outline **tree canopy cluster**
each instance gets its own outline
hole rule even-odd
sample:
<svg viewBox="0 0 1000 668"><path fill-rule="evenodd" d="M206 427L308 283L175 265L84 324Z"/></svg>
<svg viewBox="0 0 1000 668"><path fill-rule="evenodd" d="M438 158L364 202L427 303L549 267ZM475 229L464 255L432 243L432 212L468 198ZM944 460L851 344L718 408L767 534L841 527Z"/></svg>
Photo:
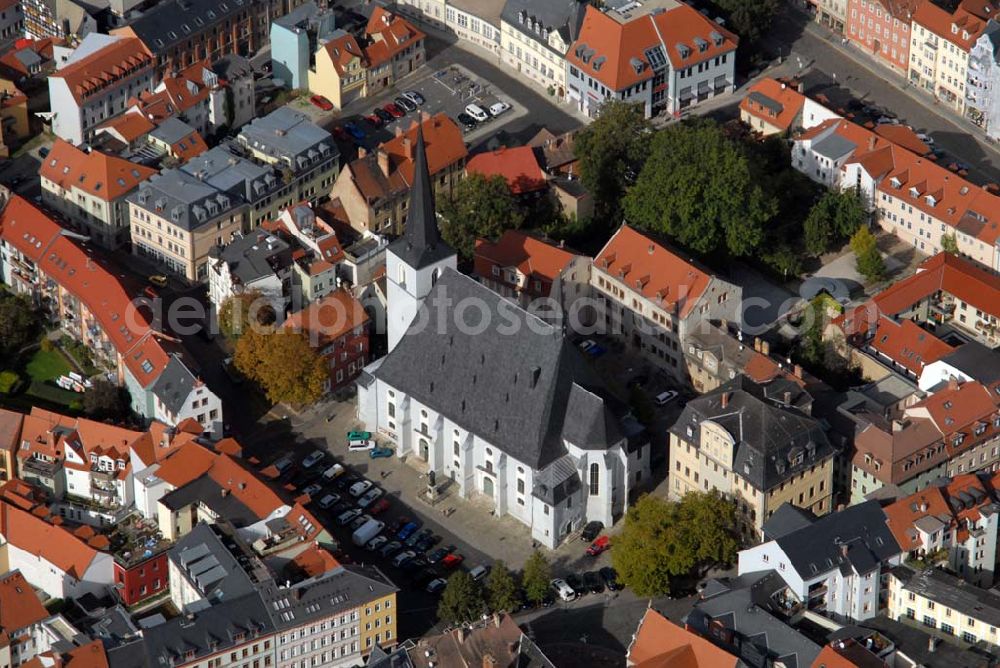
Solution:
<svg viewBox="0 0 1000 668"><path fill-rule="evenodd" d="M857 269L869 282L876 282L885 277L885 266L881 255L877 247L876 239L866 225L857 230L851 238L850 243L851 248L855 255Z"/></svg>
<svg viewBox="0 0 1000 668"><path fill-rule="evenodd" d="M689 492L679 501L671 501L648 495L642 496L626 515L623 531L616 539L611 553L612 561L620 580L640 597L651 597L671 592L671 579L692 574L696 568L730 563L735 559L739 545L735 505L716 492Z"/></svg>
<svg viewBox="0 0 1000 668"><path fill-rule="evenodd" d="M438 618L453 625L477 619L486 611L514 613L522 602L522 591L525 598L532 603L540 603L550 592L551 568L543 554L535 550L526 563L519 582L515 573L511 572L501 559L494 563L484 585L472 579L467 572L459 571L450 576L438 606Z"/></svg>
<svg viewBox="0 0 1000 668"><path fill-rule="evenodd" d="M238 371L258 384L272 403L308 404L316 401L324 394L324 383L328 376L324 359L310 346L307 336L302 332L286 329L251 329L245 330L236 343L233 362Z"/></svg>
<svg viewBox="0 0 1000 668"><path fill-rule="evenodd" d="M248 328L272 325L276 320L276 314L273 308L260 292L255 290L252 290L233 295L225 300L219 309L218 320L220 332L227 338L231 340L238 339Z"/></svg>
<svg viewBox="0 0 1000 668"><path fill-rule="evenodd" d="M34 341L41 332L41 317L29 299L22 295L17 295L4 291L0 291L0 364L9 365L13 363L23 348Z"/></svg>

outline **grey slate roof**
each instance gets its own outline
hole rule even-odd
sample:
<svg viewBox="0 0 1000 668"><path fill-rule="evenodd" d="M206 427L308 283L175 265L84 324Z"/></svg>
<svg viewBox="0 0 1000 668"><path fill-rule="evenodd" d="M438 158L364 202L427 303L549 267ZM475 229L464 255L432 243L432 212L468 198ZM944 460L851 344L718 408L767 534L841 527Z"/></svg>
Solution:
<svg viewBox="0 0 1000 668"><path fill-rule="evenodd" d="M974 379L987 386L1000 382L1000 357L995 350L990 349L975 340L962 345L940 360L962 371Z"/></svg>
<svg viewBox="0 0 1000 668"><path fill-rule="evenodd" d="M221 192L180 169L172 169L153 176L128 195L126 199L149 211L165 218L185 230L192 231L244 205L243 200Z"/></svg>
<svg viewBox="0 0 1000 668"><path fill-rule="evenodd" d="M264 166L234 154L222 146L218 146L190 160L179 169L221 192L236 196L247 202L253 203L263 199L286 186L271 166Z"/></svg>
<svg viewBox="0 0 1000 668"><path fill-rule="evenodd" d="M169 145L174 145L179 141L190 135L194 132L194 128L175 117L169 117L153 130L149 133L152 137Z"/></svg>
<svg viewBox="0 0 1000 668"><path fill-rule="evenodd" d="M576 493L582 485L581 479L571 455L565 455L553 462L535 476L534 481L533 495L550 505L556 505L560 503L566 498Z"/></svg>
<svg viewBox="0 0 1000 668"><path fill-rule="evenodd" d="M777 538L776 542L789 558L791 564L803 579L808 579L836 568L852 568L859 574L870 572L878 563L883 562L902 551L887 525L885 514L877 501L867 501L819 518L810 525ZM847 555L843 553L842 546L847 546Z"/></svg>
<svg viewBox="0 0 1000 668"><path fill-rule="evenodd" d="M933 651L929 651L929 641L932 636L918 627L880 615L862 623L862 627L876 630L892 641L898 651L923 668L996 668L996 657L992 658L981 651L980 647L966 648L947 642L938 642ZM934 637L940 638L940 633L935 631Z"/></svg>
<svg viewBox="0 0 1000 668"><path fill-rule="evenodd" d="M777 115L781 113L783 109L783 105L779 102L757 91L753 91L747 96L753 101Z"/></svg>
<svg viewBox="0 0 1000 668"><path fill-rule="evenodd" d="M547 40L543 38L542 29L558 31L568 47L578 36L588 2L584 0L507 0L501 13L501 19L533 40L547 45ZM538 31L534 28L537 21Z"/></svg>
<svg viewBox="0 0 1000 668"><path fill-rule="evenodd" d="M437 223L434 195L428 168L422 125L418 125L417 140L415 150L414 173L414 182L411 189L406 221L403 235L389 245L388 250L412 267L418 269L431 265L455 254L454 250L442 240Z"/></svg>
<svg viewBox="0 0 1000 668"><path fill-rule="evenodd" d="M221 24L240 11L246 3L253 4L252 0L167 0L155 4L128 24L138 37L143 41L153 54L159 57L167 53L176 45L191 38L191 35L211 31L213 27Z"/></svg>
<svg viewBox="0 0 1000 668"><path fill-rule="evenodd" d="M534 469L541 469L565 453L562 437L582 435L580 427L570 422L590 411L611 411L609 403L596 401L584 393L572 391L575 383L600 397L604 385L580 353L558 329L517 307L480 283L452 269L445 269L423 304L429 319L418 316L396 347L373 372L373 376L435 410ZM617 416L590 416L591 424L604 425L604 435L591 436L581 447L600 448L615 444L601 441L621 433L612 426ZM491 316L483 332L480 307ZM478 308L455 308L462 305L476 304ZM520 326L510 326L510 319L517 320Z"/></svg>
<svg viewBox="0 0 1000 668"><path fill-rule="evenodd" d="M287 242L276 236L258 231L253 231L245 236L237 238L221 249L213 249L213 256L227 264L231 275L243 285L248 285L264 277L276 275L276 268L291 266L291 248Z"/></svg>
<svg viewBox="0 0 1000 668"><path fill-rule="evenodd" d="M168 558L173 561L178 570L203 596L211 601L219 601L242 597L257 590L254 582L210 525L199 522L191 532L180 538L168 552Z"/></svg>
<svg viewBox="0 0 1000 668"><path fill-rule="evenodd" d="M717 423L732 435L736 444L732 469L758 489L767 490L834 455L835 451L823 431L819 422L793 407L811 404L811 396L791 381L776 380L764 385L757 384L745 376L740 375L712 392L690 401L670 431L685 441L700 447L700 422L707 420ZM789 393L790 407L783 406L785 392ZM723 409L722 400L724 394L729 394L728 405ZM793 463L801 455L800 464Z"/></svg>
<svg viewBox="0 0 1000 668"><path fill-rule="evenodd" d="M905 566L898 566L892 570L892 574L903 582L903 591L911 591L936 603L952 609L961 617L969 616L985 622L992 626L1000 626L1000 596L966 582L959 578L934 568L917 571Z"/></svg>
<svg viewBox="0 0 1000 668"><path fill-rule="evenodd" d="M683 621L699 634L709 638L709 625L714 621L735 632L734 644L726 648L739 657L745 664L754 668L764 668L779 660L788 668L810 668L822 649L821 647L770 613L775 607L769 597L785 585L773 570L747 574L729 581L718 581L712 589L715 595L697 602Z"/></svg>
<svg viewBox="0 0 1000 668"><path fill-rule="evenodd" d="M832 160L836 160L848 154L857 148L856 144L835 133L833 133L813 144L813 149L816 153Z"/></svg>
<svg viewBox="0 0 1000 668"><path fill-rule="evenodd" d="M250 61L246 58L238 54L228 54L212 63L211 68L214 73L223 79L230 80L252 76L253 70Z"/></svg>
<svg viewBox="0 0 1000 668"><path fill-rule="evenodd" d="M209 508L217 515L224 518L235 527L240 528L256 523L260 519L255 513L232 494L223 495L221 485L206 474L164 495L159 502L172 511L176 511L186 507L196 502L200 502Z"/></svg>
<svg viewBox="0 0 1000 668"><path fill-rule="evenodd" d="M237 141L246 146L251 147L277 160L287 161L293 172L297 173L311 168L315 163L340 156L330 134L310 121L308 116L289 107L278 108L266 116L257 118L242 128Z"/></svg>
<svg viewBox="0 0 1000 668"><path fill-rule="evenodd" d="M183 407L194 386L196 378L188 368L177 356L171 356L170 360L153 385L152 391L155 396L162 401L168 411L176 415Z"/></svg>
<svg viewBox="0 0 1000 668"><path fill-rule="evenodd" d="M810 511L785 502L763 523L763 531L765 540L775 540L810 525L816 520L816 516Z"/></svg>

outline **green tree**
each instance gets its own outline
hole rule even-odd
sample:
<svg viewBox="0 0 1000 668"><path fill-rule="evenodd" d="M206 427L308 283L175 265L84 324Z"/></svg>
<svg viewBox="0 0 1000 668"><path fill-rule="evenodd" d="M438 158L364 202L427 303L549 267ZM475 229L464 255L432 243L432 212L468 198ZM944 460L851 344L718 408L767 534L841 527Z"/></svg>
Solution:
<svg viewBox="0 0 1000 668"><path fill-rule="evenodd" d="M242 293L233 295L225 300L220 307L218 315L218 322L220 331L227 339L234 340L240 337L248 326L271 326L276 320L275 310L259 291L252 290Z"/></svg>
<svg viewBox="0 0 1000 668"><path fill-rule="evenodd" d="M12 362L22 348L35 340L41 329L41 320L35 308L27 297L0 291L0 359L8 364Z"/></svg>
<svg viewBox="0 0 1000 668"><path fill-rule="evenodd" d="M522 584L527 600L532 603L539 604L544 600L550 591L552 577L550 563L540 551L535 550L525 564L522 577Z"/></svg>
<svg viewBox="0 0 1000 668"><path fill-rule="evenodd" d="M885 269L882 257L878 250L876 240L867 226L863 226L851 237L850 246L855 255L857 270L870 282L881 280L885 274Z"/></svg>
<svg viewBox="0 0 1000 668"><path fill-rule="evenodd" d="M612 561L621 581L641 597L654 596L670 592L670 577L690 574L697 566L730 563L735 559L739 545L737 534L735 505L716 492L689 492L678 503L644 494L626 516L625 525L612 550Z"/></svg>
<svg viewBox="0 0 1000 668"><path fill-rule="evenodd" d="M443 239L465 259L472 258L476 238L497 239L506 229L518 229L525 219L504 177L497 175L489 177L474 172L457 184L451 197L443 200L439 206L442 218L440 227Z"/></svg>
<svg viewBox="0 0 1000 668"><path fill-rule="evenodd" d="M610 228L618 224L621 217L620 203L626 191L635 181L648 155L649 143L652 133L642 106L622 101L610 100L602 104L597 118L574 137L574 152L579 161L579 172L582 183L594 199L595 209L595 219L606 221Z"/></svg>
<svg viewBox="0 0 1000 668"><path fill-rule="evenodd" d="M955 233L950 233L946 234L943 234L941 238L941 243L942 251L950 254L957 255L958 253L957 239Z"/></svg>
<svg viewBox="0 0 1000 668"><path fill-rule="evenodd" d="M715 4L728 18L727 27L740 36L741 44L756 45L769 30L779 8L778 0L715 0Z"/></svg>
<svg viewBox="0 0 1000 668"><path fill-rule="evenodd" d="M827 251L833 243L849 238L866 222L867 214L860 198L854 192L829 190L814 204L803 224L806 248L810 253L817 256Z"/></svg>
<svg viewBox="0 0 1000 668"><path fill-rule="evenodd" d="M627 219L638 227L673 237L687 248L702 253L728 250L734 256L750 255L763 241L765 224L777 211L777 201L765 193L753 175L746 153L725 135L717 122L703 119L693 119L669 127L655 135L649 156L635 184L625 197L624 206Z"/></svg>
<svg viewBox="0 0 1000 668"><path fill-rule="evenodd" d="M486 582L487 599L491 610L495 612L513 612L517 607L518 603L516 579L501 559L494 563Z"/></svg>
<svg viewBox="0 0 1000 668"><path fill-rule="evenodd" d="M802 268L800 256L787 243L777 243L770 252L765 252L762 258L767 265L774 271L781 274L783 279L786 280L791 276L799 274Z"/></svg>
<svg viewBox="0 0 1000 668"><path fill-rule="evenodd" d="M92 382L92 386L83 392L82 409L89 417L99 420L111 419L120 420L128 416L130 411L129 406L128 391L99 377Z"/></svg>
<svg viewBox="0 0 1000 668"><path fill-rule="evenodd" d="M460 570L451 575L443 592L438 608L438 617L443 621L454 624L470 621L479 618L485 608L480 587L470 576L467 572Z"/></svg>
<svg viewBox="0 0 1000 668"><path fill-rule="evenodd" d="M323 395L325 382L328 377L325 361L310 345L306 335L302 332L285 329L266 331L248 329L237 341L234 356L234 365L239 372L256 382L265 392L269 400L275 403L310 404L316 401Z"/></svg>

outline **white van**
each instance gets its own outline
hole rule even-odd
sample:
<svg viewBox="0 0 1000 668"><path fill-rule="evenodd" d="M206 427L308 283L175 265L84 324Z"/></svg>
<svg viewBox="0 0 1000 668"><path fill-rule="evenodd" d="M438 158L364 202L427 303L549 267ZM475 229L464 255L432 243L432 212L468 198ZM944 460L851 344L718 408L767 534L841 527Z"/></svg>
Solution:
<svg viewBox="0 0 1000 668"><path fill-rule="evenodd" d="M365 545L382 531L385 525L382 521L371 519L356 530L352 536L352 539L355 545L360 547Z"/></svg>
<svg viewBox="0 0 1000 668"><path fill-rule="evenodd" d="M465 112L477 121L482 122L487 121L490 117L488 113L482 108L474 103L470 103L465 107Z"/></svg>
<svg viewBox="0 0 1000 668"><path fill-rule="evenodd" d="M479 565L469 571L469 575L474 581L478 581L488 574L489 567L485 565Z"/></svg>
<svg viewBox="0 0 1000 668"><path fill-rule="evenodd" d="M557 578L557 579L552 580L551 585L556 592L563 601L573 601L576 597L576 593L568 584L565 580Z"/></svg>
<svg viewBox="0 0 1000 668"><path fill-rule="evenodd" d="M369 439L369 440L350 441L349 444L348 449L353 452L358 451L362 451L371 450L375 448L375 442Z"/></svg>

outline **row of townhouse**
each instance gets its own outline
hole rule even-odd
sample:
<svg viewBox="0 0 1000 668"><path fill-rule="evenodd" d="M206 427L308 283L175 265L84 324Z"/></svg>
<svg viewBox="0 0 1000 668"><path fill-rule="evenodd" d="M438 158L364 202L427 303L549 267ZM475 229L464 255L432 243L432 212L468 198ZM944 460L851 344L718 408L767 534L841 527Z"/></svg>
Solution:
<svg viewBox="0 0 1000 668"><path fill-rule="evenodd" d="M46 310L53 322L89 348L97 360L109 369L109 378L128 389L133 410L148 419L174 425L193 417L204 430L220 430L223 418L221 401L201 379L196 369L188 365L179 342L154 330L115 277L93 258L86 247L79 245L77 236L63 229L37 208L19 196L12 196L0 214L0 275L11 291L28 295L34 303Z"/></svg>
<svg viewBox="0 0 1000 668"><path fill-rule="evenodd" d="M595 117L605 99L628 100L642 105L646 117L662 113L677 116L706 99L735 90L735 53L739 38L724 27L724 21L712 19L685 3L673 0L597 5L579 0L552 3L538 0L516 0L481 2L434 0L404 0L398 8L425 24L449 31L485 49L515 71L544 88L557 100L565 100L589 117Z"/></svg>
<svg viewBox="0 0 1000 668"><path fill-rule="evenodd" d="M207 281L211 250L278 217L282 210L304 200L314 202L325 196L334 181L339 163L339 153L329 133L308 121L306 115L282 106L265 117L256 119L244 128L233 143L211 149L179 168L165 170L145 181L127 196L133 253L148 257L189 281Z"/></svg>
<svg viewBox="0 0 1000 668"><path fill-rule="evenodd" d="M381 7L375 8L363 30L356 35L334 27L333 11L308 3L277 21L271 27L273 75L293 88L306 88L313 93L324 97L339 109L355 100L375 96L414 72L425 63L425 35L404 18Z"/></svg>

